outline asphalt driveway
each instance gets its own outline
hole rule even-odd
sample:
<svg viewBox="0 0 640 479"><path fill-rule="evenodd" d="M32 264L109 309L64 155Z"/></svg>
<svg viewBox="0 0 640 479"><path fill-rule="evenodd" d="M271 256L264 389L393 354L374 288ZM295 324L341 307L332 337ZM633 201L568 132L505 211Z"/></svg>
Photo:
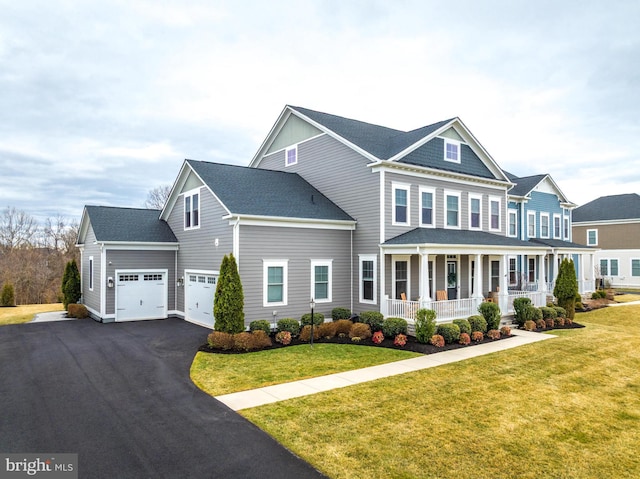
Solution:
<svg viewBox="0 0 640 479"><path fill-rule="evenodd" d="M79 453L79 478L314 478L325 477L280 445L269 436L222 404L195 387L189 377L189 369L197 347L205 341L207 330L179 319L104 324L83 320L0 326L0 453Z"/></svg>

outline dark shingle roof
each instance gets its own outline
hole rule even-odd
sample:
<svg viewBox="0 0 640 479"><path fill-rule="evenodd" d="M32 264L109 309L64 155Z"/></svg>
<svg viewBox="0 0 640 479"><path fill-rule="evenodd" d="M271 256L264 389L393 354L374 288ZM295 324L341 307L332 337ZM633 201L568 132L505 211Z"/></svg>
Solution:
<svg viewBox="0 0 640 479"><path fill-rule="evenodd" d="M444 244L459 245L495 246L516 247L520 248L525 247L533 247L540 246L531 243L508 237L482 231L460 230L437 228L415 228L415 229L385 241L384 245Z"/></svg>
<svg viewBox="0 0 640 479"><path fill-rule="evenodd" d="M635 193L615 195L601 197L577 208L573 212L572 218L574 223L581 222L615 220L640 219L640 195Z"/></svg>
<svg viewBox="0 0 640 479"><path fill-rule="evenodd" d="M177 243L177 239L167 223L159 218L161 210L95 206L85 206L87 213L97 240L101 242L144 242Z"/></svg>
<svg viewBox="0 0 640 479"><path fill-rule="evenodd" d="M544 239L537 238L528 240L532 243L538 244L560 249L562 248L566 248L573 249L571 248L582 249L593 249L585 245L572 242L555 239Z"/></svg>
<svg viewBox="0 0 640 479"><path fill-rule="evenodd" d="M329 220L354 221L351 217L296 173L292 173L192 160L186 160L190 166L228 209L233 214L294 218Z"/></svg>
<svg viewBox="0 0 640 479"><path fill-rule="evenodd" d="M507 193L514 196L525 196L535 188L548 174L542 174L525 177L518 177L510 173L505 171L505 173L511 182L516 183L516 184L511 190Z"/></svg>

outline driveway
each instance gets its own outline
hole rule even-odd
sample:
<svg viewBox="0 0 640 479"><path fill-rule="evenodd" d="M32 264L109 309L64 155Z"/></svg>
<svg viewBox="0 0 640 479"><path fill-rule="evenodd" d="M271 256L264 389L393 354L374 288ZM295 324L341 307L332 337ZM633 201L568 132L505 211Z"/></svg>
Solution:
<svg viewBox="0 0 640 479"><path fill-rule="evenodd" d="M189 368L198 346L206 340L207 329L179 320L150 321L101 324L88 319L82 320L0 326L0 453L79 453L79 477L104 478L318 478L323 476L259 429L193 385L189 377Z"/></svg>

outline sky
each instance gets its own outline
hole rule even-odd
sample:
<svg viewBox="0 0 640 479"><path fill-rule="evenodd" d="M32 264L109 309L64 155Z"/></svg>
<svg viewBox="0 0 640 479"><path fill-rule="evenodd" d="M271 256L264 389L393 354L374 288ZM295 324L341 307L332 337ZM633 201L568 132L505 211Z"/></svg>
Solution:
<svg viewBox="0 0 640 479"><path fill-rule="evenodd" d="M640 192L640 1L590 1L398 0L142 1L0 0L0 209L12 206L41 220L56 215L79 220L84 204L142 207L150 189L173 182L185 158L247 165L287 103L398 129L409 130L457 116L502 168L519 176L549 173L569 200L579 205L604 195Z"/></svg>

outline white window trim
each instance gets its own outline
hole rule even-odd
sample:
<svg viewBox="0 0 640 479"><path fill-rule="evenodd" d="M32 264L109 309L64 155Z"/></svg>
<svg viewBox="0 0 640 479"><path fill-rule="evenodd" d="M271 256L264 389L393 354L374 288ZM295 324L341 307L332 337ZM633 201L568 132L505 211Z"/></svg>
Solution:
<svg viewBox="0 0 640 479"><path fill-rule="evenodd" d="M311 260L311 268L310 272L311 288L312 297L313 297L316 303L328 303L332 302L332 288L333 284L332 277L332 259L325 260ZM315 298L315 266L328 266L328 298Z"/></svg>
<svg viewBox="0 0 640 479"><path fill-rule="evenodd" d="M461 229L461 193L457 191L449 191L445 190L444 195L444 228L449 229ZM450 196L456 196L458 199L458 204L457 225L455 226L448 225L448 206L447 197Z"/></svg>
<svg viewBox="0 0 640 479"><path fill-rule="evenodd" d="M397 296L396 285L396 263L404 261L407 263L407 288L406 294L407 300L410 300L411 282L411 255L392 255L392 296L394 300Z"/></svg>
<svg viewBox="0 0 640 479"><path fill-rule="evenodd" d="M508 214L507 235L511 237L517 237L518 235L518 220L517 211L513 210L508 210ZM515 217L515 234L510 234L511 217Z"/></svg>
<svg viewBox="0 0 640 479"><path fill-rule="evenodd" d="M534 255L534 257L528 256L527 259L527 281L536 283L538 279L537 264L537 259ZM533 281L530 280L531 274L532 270L533 272ZM530 265L533 260L533 269L530 268Z"/></svg>
<svg viewBox="0 0 640 479"><path fill-rule="evenodd" d="M377 255L359 255L359 264L358 262L359 270L359 302L366 304L377 304ZM362 263L365 261L373 261L373 300L367 300L363 299L363 286Z"/></svg>
<svg viewBox="0 0 640 479"><path fill-rule="evenodd" d="M461 162L461 142L454 140L446 138L444 140L444 148L443 155L444 161L460 164ZM458 155L457 154L458 158L457 160L448 159L447 156L447 146L451 144L457 147Z"/></svg>
<svg viewBox="0 0 640 479"><path fill-rule="evenodd" d="M550 217L549 213L540 213L540 238L544 238L546 239L551 238L551 228ZM547 233L545 236L543 233L543 218L547 218Z"/></svg>
<svg viewBox="0 0 640 479"><path fill-rule="evenodd" d="M200 192L200 187L186 192L184 192L183 205L183 222L184 230L190 230L199 229L201 224L202 212L202 204ZM193 227L193 197L197 195L198 197L198 224ZM191 197L190 205L191 209L190 216L191 222L191 226L186 226L186 201L187 197Z"/></svg>
<svg viewBox="0 0 640 479"><path fill-rule="evenodd" d="M89 291L93 291L94 287L94 281L93 276L95 272L94 258L93 256L89 256L89 268L88 266L89 274Z"/></svg>
<svg viewBox="0 0 640 479"><path fill-rule="evenodd" d="M295 165L298 163L298 146L297 144L293 146L285 148L285 167L287 167ZM291 163L288 162L288 156L290 151L295 151L295 161Z"/></svg>
<svg viewBox="0 0 640 479"><path fill-rule="evenodd" d="M630 265L630 272L629 276L633 278L634 277L640 277L640 275L634 275L633 272L633 262L636 261L640 263L640 258L630 258L629 267Z"/></svg>
<svg viewBox="0 0 640 479"><path fill-rule="evenodd" d="M499 197L489 197L488 211L489 221L488 227L490 231L501 231L502 221L502 199ZM491 223L492 217L491 210L491 206L494 201L498 203L498 228L493 228Z"/></svg>
<svg viewBox="0 0 640 479"><path fill-rule="evenodd" d="M553 238L556 239L562 239L563 235L563 230L564 226L562 216L559 214L553 214ZM558 234L556 236L555 224L556 218L557 220L558 218L559 222Z"/></svg>
<svg viewBox="0 0 640 479"><path fill-rule="evenodd" d="M288 260L263 260L263 307L284 306L288 305ZM283 267L283 300L280 302L268 302L268 267Z"/></svg>
<svg viewBox="0 0 640 479"><path fill-rule="evenodd" d="M563 230L563 236L565 240L570 241L571 241L571 225L569 216L564 216L563 218L563 222L562 226ZM565 229L565 225L566 223L566 227ZM566 230L566 235L565 233Z"/></svg>
<svg viewBox="0 0 640 479"><path fill-rule="evenodd" d="M536 223L536 212L534 211L528 211L527 214L527 238L536 238L537 236ZM532 236L531 231L530 227L533 226L533 234Z"/></svg>
<svg viewBox="0 0 640 479"><path fill-rule="evenodd" d="M400 183L392 182L392 225L405 226L410 226L411 211L410 204L410 195L411 189L409 184ZM398 222L396 218L396 190L405 190L407 194L406 217L406 222Z"/></svg>
<svg viewBox="0 0 640 479"><path fill-rule="evenodd" d="M518 257L516 256L508 256L507 263L507 274L508 282L510 286L513 286L518 284ZM511 270L510 268L512 259L513 260L515 260L515 282L511 282L511 278L510 276Z"/></svg>
<svg viewBox="0 0 640 479"><path fill-rule="evenodd" d="M419 225L422 227L428 227L435 228L436 206L436 194L435 189L421 186L419 189ZM423 224L422 217L423 203L422 198L423 193L431 193L432 197L432 224L424 223Z"/></svg>
<svg viewBox="0 0 640 479"><path fill-rule="evenodd" d="M609 277L619 277L620 275L620 262L619 258L600 258L600 264L604 261L607 265L607 274L602 276ZM617 271L616 275L612 274L612 261L615 261L617 265ZM602 270L601 273L602 275Z"/></svg>
<svg viewBox="0 0 640 479"><path fill-rule="evenodd" d="M468 207L469 215L468 213L469 221L469 230L482 230L483 223L482 220L482 196L475 194L469 194L469 200ZM472 226L472 211L471 204L473 198L479 200L479 226L477 227Z"/></svg>
<svg viewBox="0 0 640 479"><path fill-rule="evenodd" d="M598 229L587 229L586 232L586 242L587 246L597 246L598 244ZM594 232L595 234L595 241L594 243L590 243L589 240L590 232Z"/></svg>

